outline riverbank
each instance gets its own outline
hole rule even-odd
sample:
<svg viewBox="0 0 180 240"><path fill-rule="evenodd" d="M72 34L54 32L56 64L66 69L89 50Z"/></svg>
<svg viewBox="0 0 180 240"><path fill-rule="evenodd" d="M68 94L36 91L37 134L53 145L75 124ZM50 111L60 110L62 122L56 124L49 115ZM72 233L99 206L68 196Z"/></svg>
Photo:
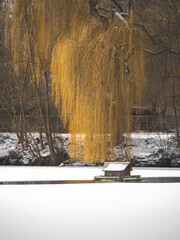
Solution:
<svg viewBox="0 0 180 240"><path fill-rule="evenodd" d="M180 148L177 147L177 143L173 132L167 133L163 133L159 132L155 133L142 132L140 133L131 133L131 144L130 148L132 158L136 159L135 167L180 167ZM43 135L44 148L42 149L39 139L38 133L32 133L28 135L28 145L23 147L18 141L16 133L0 133L0 165L4 165L25 166L51 166L50 153L45 136ZM83 152L79 153L78 159L79 161L72 163L69 162L70 152L69 146L70 146L70 134L55 134L54 140L57 148L58 146L59 157L57 163L67 166L94 166L97 164L88 164L83 162ZM126 159L127 150L125 145L119 145L114 147L115 159L116 161L120 159L121 161ZM36 157L40 153L41 158ZM124 140L126 143L126 136L124 136Z"/></svg>

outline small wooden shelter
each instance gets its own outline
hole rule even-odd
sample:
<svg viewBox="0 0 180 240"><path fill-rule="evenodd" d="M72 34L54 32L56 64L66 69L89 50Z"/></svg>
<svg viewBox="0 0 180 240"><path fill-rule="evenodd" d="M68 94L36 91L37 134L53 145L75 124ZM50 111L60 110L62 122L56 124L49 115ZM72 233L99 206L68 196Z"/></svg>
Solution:
<svg viewBox="0 0 180 240"><path fill-rule="evenodd" d="M103 168L103 170L105 174L105 176L118 176L116 177L130 176L130 171L131 169L130 162L105 162Z"/></svg>

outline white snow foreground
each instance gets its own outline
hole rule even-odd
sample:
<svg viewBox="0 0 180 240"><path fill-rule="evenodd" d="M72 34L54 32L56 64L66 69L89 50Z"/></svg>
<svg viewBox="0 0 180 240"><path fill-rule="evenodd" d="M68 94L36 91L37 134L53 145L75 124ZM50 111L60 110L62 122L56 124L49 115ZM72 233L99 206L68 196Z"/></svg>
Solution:
<svg viewBox="0 0 180 240"><path fill-rule="evenodd" d="M5 240L55 240L59 239L64 240L94 240L98 239L105 240L180 240L180 206L179 202L180 196L180 183L166 184L111 183L113 184L104 183L104 184L51 185L1 186L0 187L0 239Z"/></svg>

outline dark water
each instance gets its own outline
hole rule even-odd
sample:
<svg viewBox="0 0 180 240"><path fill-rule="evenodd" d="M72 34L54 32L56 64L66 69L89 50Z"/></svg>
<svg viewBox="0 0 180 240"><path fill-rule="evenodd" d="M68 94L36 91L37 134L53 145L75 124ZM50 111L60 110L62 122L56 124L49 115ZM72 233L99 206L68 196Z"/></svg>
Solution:
<svg viewBox="0 0 180 240"><path fill-rule="evenodd" d="M49 180L47 181L2 181L1 180L0 185L37 185L42 184L40 185L49 184L78 184L103 183L121 183L119 182L107 181L103 181L85 180L55 180L49 181ZM160 183L171 183L180 182L180 177L143 177L145 178L140 178L138 181L136 180L121 182L122 183Z"/></svg>
<svg viewBox="0 0 180 240"><path fill-rule="evenodd" d="M44 184L82 184L91 183L95 183L95 181L93 180L49 180L45 181L41 180L43 181L2 181L1 180L0 185L27 185L25 184L29 185Z"/></svg>

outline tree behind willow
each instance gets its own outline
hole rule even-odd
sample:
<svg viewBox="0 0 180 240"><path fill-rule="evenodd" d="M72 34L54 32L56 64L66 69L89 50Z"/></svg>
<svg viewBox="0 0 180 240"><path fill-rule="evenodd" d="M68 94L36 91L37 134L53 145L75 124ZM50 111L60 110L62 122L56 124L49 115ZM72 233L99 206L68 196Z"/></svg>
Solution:
<svg viewBox="0 0 180 240"><path fill-rule="evenodd" d="M68 122L71 139L71 145L70 147L72 159L77 159L79 152L83 150L85 162L104 162L107 158L111 160L114 156L113 147L122 142L124 133L129 134L131 130L131 106L136 103L140 103L142 91L145 79L144 72L144 58L141 34L133 25L133 15L131 10L128 22L124 20L117 24L112 23L104 28L101 22L92 16L87 14L88 10L83 1L78 1L79 3L77 10L71 19L71 24L67 36L60 36L56 45L54 48L52 58L52 69L53 91L56 105L63 115L65 124ZM130 158L130 153L128 150L128 161Z"/></svg>
<svg viewBox="0 0 180 240"><path fill-rule="evenodd" d="M19 75L22 71L30 81L35 90L38 108L39 108L39 119L42 123L46 134L47 140L50 150L52 163L56 164L56 155L53 144L51 126L51 119L50 115L51 109L51 95L50 70L51 55L52 49L57 38L60 33L63 35L64 29L68 29L68 15L64 15L63 11L65 5L68 9L68 4L65 4L66 1L50 0L52 1L37 0L39 1L31 0L16 0L12 1L9 1L11 12L11 36L10 34L11 49L14 62L14 69L16 74Z"/></svg>

